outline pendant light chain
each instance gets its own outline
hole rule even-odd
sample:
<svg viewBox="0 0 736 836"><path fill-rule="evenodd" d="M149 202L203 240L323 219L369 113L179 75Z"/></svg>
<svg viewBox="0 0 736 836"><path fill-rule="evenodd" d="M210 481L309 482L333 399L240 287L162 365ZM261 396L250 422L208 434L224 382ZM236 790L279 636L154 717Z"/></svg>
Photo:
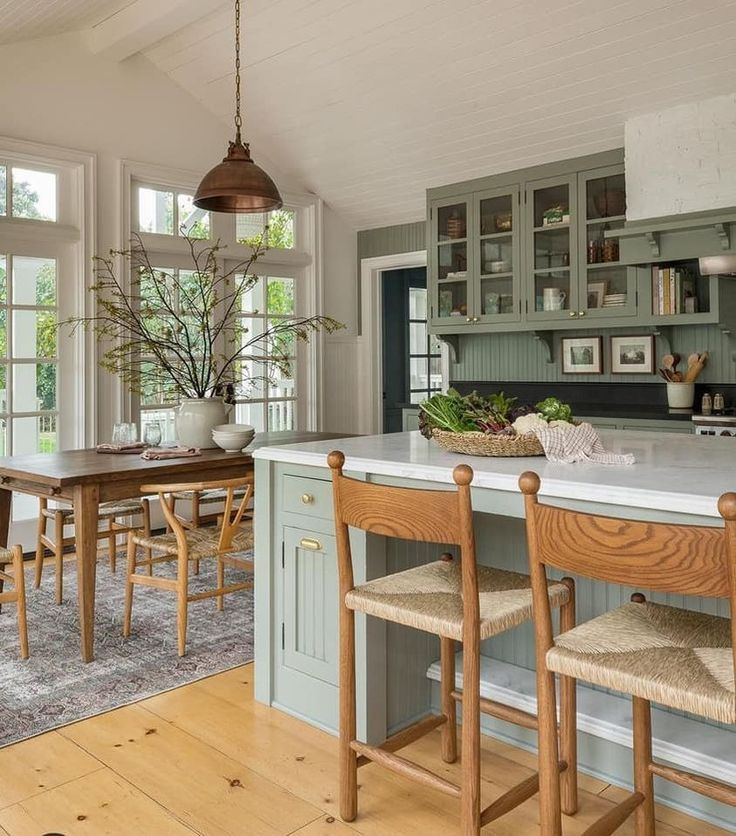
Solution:
<svg viewBox="0 0 736 836"><path fill-rule="evenodd" d="M242 124L241 111L241 90L240 67L240 0L235 0L235 48L236 58L235 62L236 74L236 114L235 118L236 134L236 142L241 143L241 128Z"/></svg>

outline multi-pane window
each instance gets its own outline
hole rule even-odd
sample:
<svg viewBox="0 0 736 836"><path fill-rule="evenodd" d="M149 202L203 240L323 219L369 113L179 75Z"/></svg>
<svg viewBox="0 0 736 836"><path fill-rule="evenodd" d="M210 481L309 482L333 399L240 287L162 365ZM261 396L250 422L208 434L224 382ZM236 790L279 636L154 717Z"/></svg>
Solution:
<svg viewBox="0 0 736 836"><path fill-rule="evenodd" d="M280 328L296 315L296 280L290 277L262 276L243 296L239 320L241 345L245 344L255 336L266 334L266 338L259 340L254 348L245 352L240 366L241 390L237 398L236 422L253 425L258 432L296 429L297 371L297 347L294 335L281 333Z"/></svg>
<svg viewBox="0 0 736 836"><path fill-rule="evenodd" d="M210 239L210 213L194 206L192 194L173 190L156 189L152 187L138 186L137 194L138 231L166 235L187 235L192 238L203 239Z"/></svg>
<svg viewBox="0 0 736 836"><path fill-rule="evenodd" d="M56 222L58 215L57 188L58 175L54 172L4 162L0 162L0 216Z"/></svg>
<svg viewBox="0 0 736 836"><path fill-rule="evenodd" d="M58 404L57 395L57 326L58 320L57 297L57 267L55 259L5 254L0 257L0 454L52 452L58 448L57 435Z"/></svg>
<svg viewBox="0 0 736 836"><path fill-rule="evenodd" d="M268 213L236 214L236 240L241 243L253 246L262 241L269 249L295 249L295 212L287 208L282 208Z"/></svg>
<svg viewBox="0 0 736 836"><path fill-rule="evenodd" d="M436 336L427 334L427 292L426 288L409 287L409 389L410 403L415 404L424 400L442 388L441 360L441 350L440 343Z"/></svg>

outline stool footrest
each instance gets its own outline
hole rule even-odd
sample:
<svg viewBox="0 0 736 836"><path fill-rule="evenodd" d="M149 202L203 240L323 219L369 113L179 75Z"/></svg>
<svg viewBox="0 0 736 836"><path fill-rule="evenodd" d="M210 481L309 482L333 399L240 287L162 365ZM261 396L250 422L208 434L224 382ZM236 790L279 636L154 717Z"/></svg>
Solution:
<svg viewBox="0 0 736 836"><path fill-rule="evenodd" d="M388 752L383 749L356 741L352 741L350 745L355 752L392 771L443 792L455 798L460 798L461 792L460 787L446 780L432 772L400 756Z"/></svg>
<svg viewBox="0 0 736 836"><path fill-rule="evenodd" d="M516 708L486 698L480 697L479 702L481 712L505 721L513 723L520 726L534 730L538 730L538 720L537 716ZM462 691L454 690L451 695L455 701L462 702L463 696Z"/></svg>
<svg viewBox="0 0 736 836"><path fill-rule="evenodd" d="M480 822L481 827L495 820L509 812L536 794L539 789L539 774L536 773L510 789L481 811Z"/></svg>
<svg viewBox="0 0 736 836"><path fill-rule="evenodd" d="M644 802L645 798L643 794L638 792L634 792L599 819L584 832L582 836L609 836L619 828L623 823L634 811L639 806Z"/></svg>
<svg viewBox="0 0 736 836"><path fill-rule="evenodd" d="M388 738L381 744L377 748L387 752L395 752L419 739L431 731L447 722L447 718L443 715L436 715L432 714L405 728ZM364 756L360 756L357 763L358 767L362 766L370 762L370 758Z"/></svg>
<svg viewBox="0 0 736 836"><path fill-rule="evenodd" d="M736 786L727 784L676 768L650 762L649 769L653 774L696 792L700 793L720 802L736 806Z"/></svg>

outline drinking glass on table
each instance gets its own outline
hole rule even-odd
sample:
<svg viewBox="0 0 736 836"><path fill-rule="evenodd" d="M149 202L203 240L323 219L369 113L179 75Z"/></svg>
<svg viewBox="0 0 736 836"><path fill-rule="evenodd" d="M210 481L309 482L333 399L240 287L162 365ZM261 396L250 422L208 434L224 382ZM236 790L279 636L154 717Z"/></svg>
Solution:
<svg viewBox="0 0 736 836"><path fill-rule="evenodd" d="M145 426L143 440L146 445L149 446L156 447L160 445L162 438L162 432L161 423L157 421L150 421Z"/></svg>
<svg viewBox="0 0 736 836"><path fill-rule="evenodd" d="M122 444L127 443L128 437L128 423L115 423L113 427L112 442L116 444Z"/></svg>
<svg viewBox="0 0 736 836"><path fill-rule="evenodd" d="M134 421L127 424L127 436L126 443L135 443L138 437L137 432L137 425Z"/></svg>

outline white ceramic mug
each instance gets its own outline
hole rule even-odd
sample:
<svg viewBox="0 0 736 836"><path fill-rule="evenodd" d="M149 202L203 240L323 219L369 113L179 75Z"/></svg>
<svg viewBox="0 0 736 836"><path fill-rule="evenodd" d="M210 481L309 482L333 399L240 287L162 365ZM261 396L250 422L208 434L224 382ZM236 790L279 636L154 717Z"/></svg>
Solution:
<svg viewBox="0 0 736 836"><path fill-rule="evenodd" d="M553 287L551 288L544 288L543 293L543 309L546 311L558 311L563 309L567 294L562 289Z"/></svg>

